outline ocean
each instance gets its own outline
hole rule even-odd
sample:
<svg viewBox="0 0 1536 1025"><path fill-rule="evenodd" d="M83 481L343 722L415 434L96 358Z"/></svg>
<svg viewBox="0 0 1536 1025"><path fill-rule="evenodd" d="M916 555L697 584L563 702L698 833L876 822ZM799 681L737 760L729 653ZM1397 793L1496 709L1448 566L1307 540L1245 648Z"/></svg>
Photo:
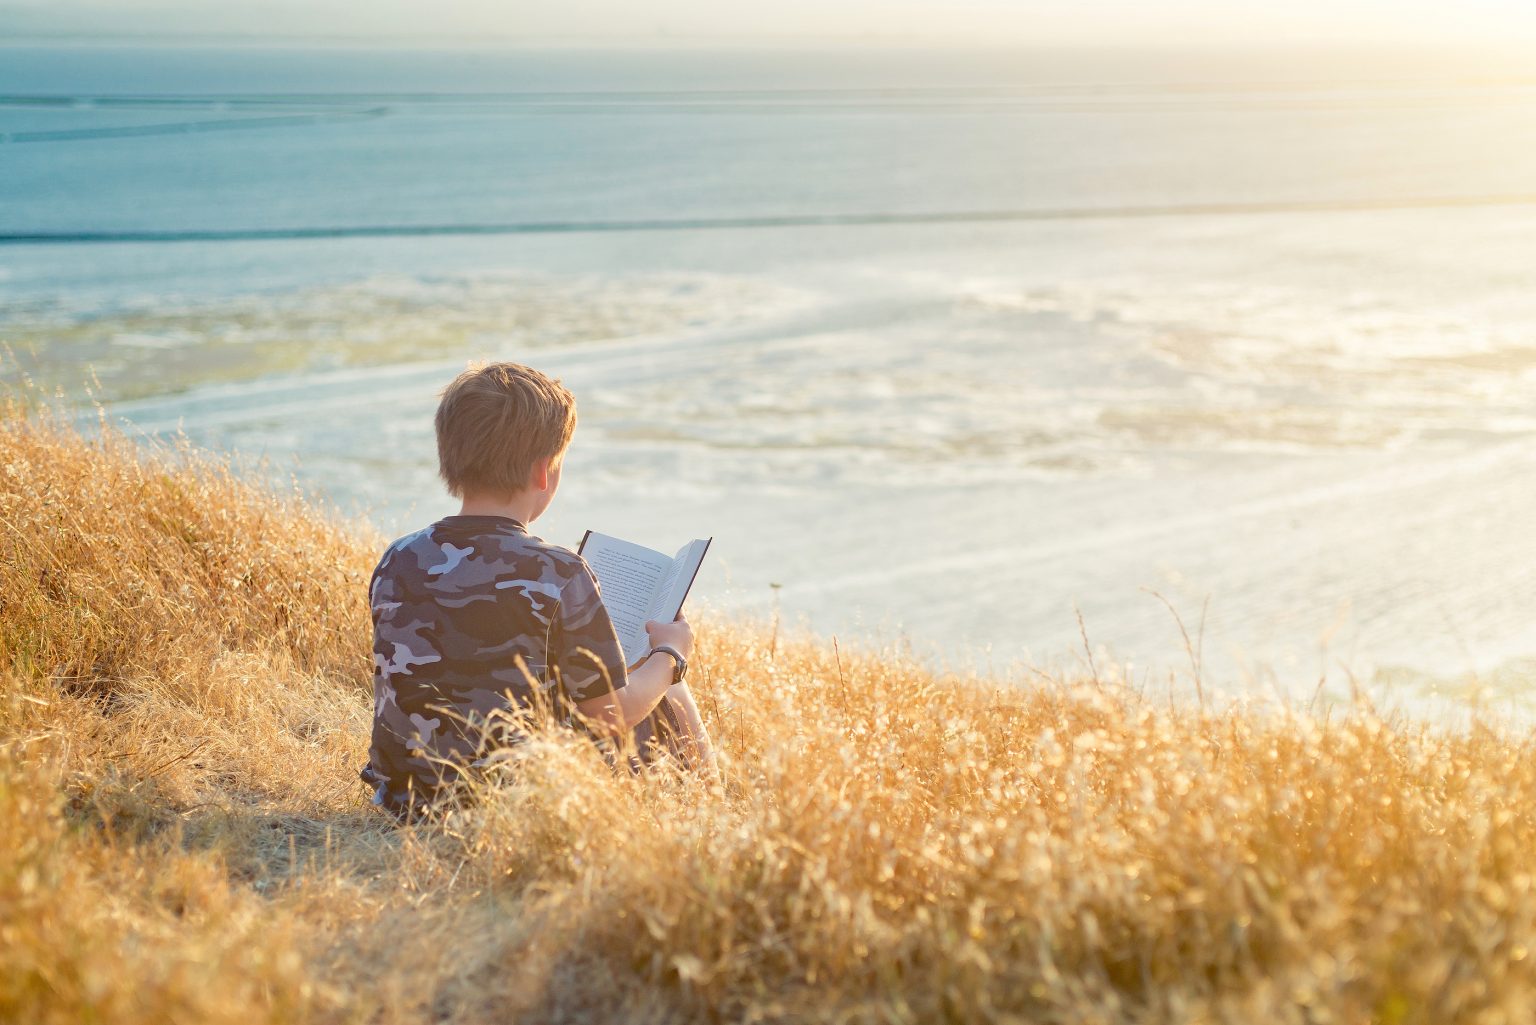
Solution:
<svg viewBox="0 0 1536 1025"><path fill-rule="evenodd" d="M560 496L535 531L570 545L589 527L669 550L698 535L716 539L692 600L714 613L768 616L851 646L900 648L957 671L1098 670L1157 693L1205 691L1306 701L1366 693L1388 708L1523 707L1536 653L1536 87L1521 65L1375 55L846 50L449 50L91 45L0 45L0 380L30 380L154 437L182 433L396 535L456 508L436 481L430 419L440 387L472 358L526 361L560 376L579 394L581 422Z"/></svg>

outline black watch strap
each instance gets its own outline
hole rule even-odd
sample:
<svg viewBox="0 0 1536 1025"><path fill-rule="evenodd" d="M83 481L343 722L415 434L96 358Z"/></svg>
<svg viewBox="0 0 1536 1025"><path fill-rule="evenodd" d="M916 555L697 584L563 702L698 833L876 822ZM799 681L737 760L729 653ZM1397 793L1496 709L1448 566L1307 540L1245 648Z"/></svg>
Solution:
<svg viewBox="0 0 1536 1025"><path fill-rule="evenodd" d="M682 681L687 673L688 662L678 650L668 645L657 645L651 649L649 654L664 653L670 656L675 661L672 681L674 684Z"/></svg>

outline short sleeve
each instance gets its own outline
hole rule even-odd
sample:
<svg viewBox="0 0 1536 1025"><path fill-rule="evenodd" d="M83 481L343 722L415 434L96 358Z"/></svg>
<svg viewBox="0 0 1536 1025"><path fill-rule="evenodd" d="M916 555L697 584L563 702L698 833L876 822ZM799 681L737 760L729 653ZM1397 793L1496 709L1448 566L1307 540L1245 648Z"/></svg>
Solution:
<svg viewBox="0 0 1536 1025"><path fill-rule="evenodd" d="M555 656L562 683L571 700L578 702L601 696L626 685L626 668L622 649L609 615L600 598L596 579L584 560L578 570L564 587L559 608L560 644Z"/></svg>

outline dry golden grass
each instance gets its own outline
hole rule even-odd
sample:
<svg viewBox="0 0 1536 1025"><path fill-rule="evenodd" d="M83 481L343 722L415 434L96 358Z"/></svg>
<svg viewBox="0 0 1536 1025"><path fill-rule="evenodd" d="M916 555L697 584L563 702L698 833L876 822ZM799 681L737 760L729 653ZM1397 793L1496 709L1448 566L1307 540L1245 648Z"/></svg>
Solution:
<svg viewBox="0 0 1536 1025"><path fill-rule="evenodd" d="M1292 713L1164 707L1110 683L1030 685L942 678L890 651L840 656L816 641L775 642L764 627L702 623L696 693L727 762L723 788L675 777L615 778L584 744L556 735L522 749L520 780L439 826L398 829L370 810L354 773L366 756L370 667L364 583L382 539L349 531L302 501L243 484L224 464L183 450L149 454L110 432L93 440L11 405L0 434L0 1020L34 1022L804 1021L873 1022L1524 1022L1536 1017L1535 764L1532 740L1492 727L1450 732L1353 713L1320 720Z"/></svg>

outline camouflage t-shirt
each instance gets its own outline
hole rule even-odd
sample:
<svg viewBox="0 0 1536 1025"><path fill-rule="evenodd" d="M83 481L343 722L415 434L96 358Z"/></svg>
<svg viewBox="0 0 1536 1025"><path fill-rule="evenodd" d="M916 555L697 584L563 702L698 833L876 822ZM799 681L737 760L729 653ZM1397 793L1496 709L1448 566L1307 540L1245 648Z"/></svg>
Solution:
<svg viewBox="0 0 1536 1025"><path fill-rule="evenodd" d="M369 763L360 775L375 788L375 803L405 814L429 803L466 768L478 764L490 749L517 742L520 724L536 700L559 715L568 715L571 704L606 694L626 683L622 650L591 571L581 556L529 534L521 523L508 517L455 515L395 541L385 551L373 575L369 590L374 630L374 721Z"/></svg>

